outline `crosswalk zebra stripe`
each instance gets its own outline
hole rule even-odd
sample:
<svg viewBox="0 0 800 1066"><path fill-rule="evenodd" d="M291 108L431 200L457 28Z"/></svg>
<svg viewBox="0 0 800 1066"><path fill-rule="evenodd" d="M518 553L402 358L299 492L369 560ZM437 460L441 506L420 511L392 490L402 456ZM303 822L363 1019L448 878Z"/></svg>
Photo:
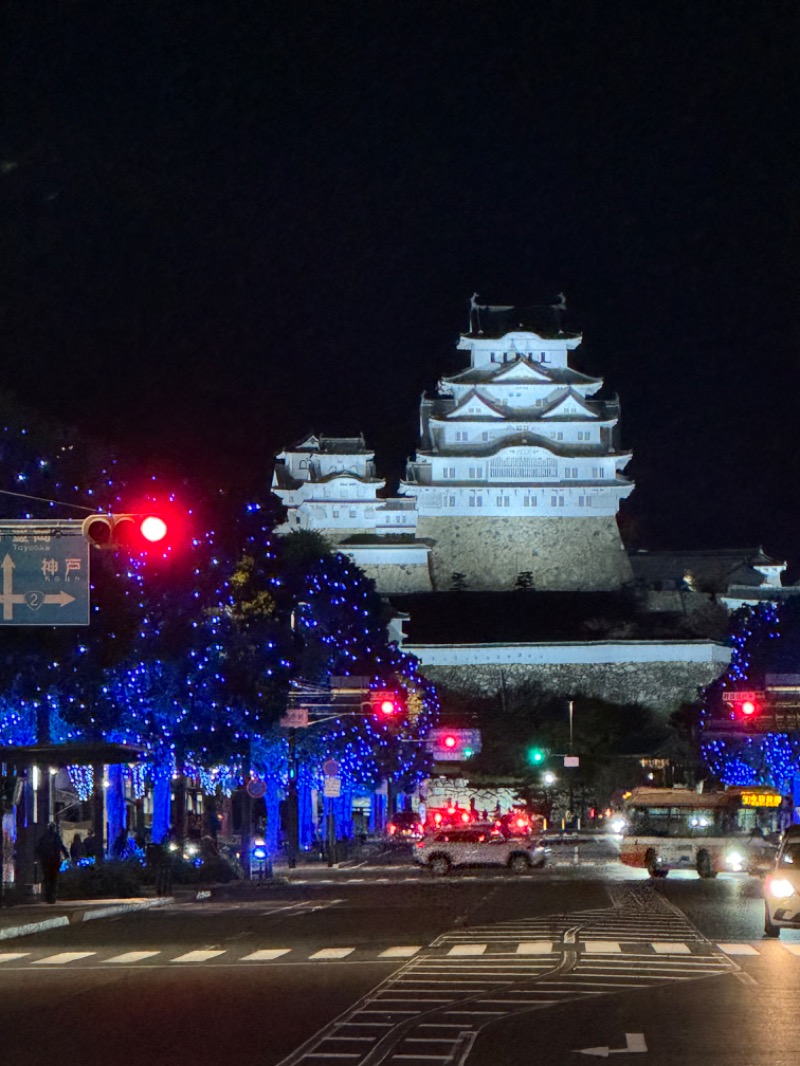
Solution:
<svg viewBox="0 0 800 1066"><path fill-rule="evenodd" d="M31 964L36 965L65 965L71 962L90 957L96 954L94 952L63 952L42 959L36 960Z"/></svg>
<svg viewBox="0 0 800 1066"><path fill-rule="evenodd" d="M448 952L448 956L475 956L484 954L489 946L485 943L466 943L453 945Z"/></svg>
<svg viewBox="0 0 800 1066"><path fill-rule="evenodd" d="M337 959L341 959L350 955L356 949L352 947L344 947L340 948L329 948L318 951L309 957L312 960Z"/></svg>
<svg viewBox="0 0 800 1066"><path fill-rule="evenodd" d="M271 961L289 953L291 949L262 949L251 953L243 957L241 961L251 961L255 962L264 961Z"/></svg>
<svg viewBox="0 0 800 1066"><path fill-rule="evenodd" d="M226 953L222 950L194 950L177 957L169 961L176 963L184 963L203 962L219 956Z"/></svg>
<svg viewBox="0 0 800 1066"><path fill-rule="evenodd" d="M135 963L160 954L160 951L130 951L111 958L105 961L115 964L128 964Z"/></svg>
<svg viewBox="0 0 800 1066"><path fill-rule="evenodd" d="M743 956L752 955L758 955L759 953L752 945L744 943L737 944L725 943L718 943L717 947L726 954L731 955Z"/></svg>

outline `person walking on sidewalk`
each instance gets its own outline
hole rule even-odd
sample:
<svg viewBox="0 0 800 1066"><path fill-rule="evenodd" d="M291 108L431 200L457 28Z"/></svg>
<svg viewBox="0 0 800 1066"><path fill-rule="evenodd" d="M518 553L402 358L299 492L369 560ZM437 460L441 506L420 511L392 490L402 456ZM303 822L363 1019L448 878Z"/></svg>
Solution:
<svg viewBox="0 0 800 1066"><path fill-rule="evenodd" d="M52 904L56 903L58 877L62 858L69 859L69 853L65 846L55 823L50 822L44 834L39 839L36 846L36 854L42 870L45 902Z"/></svg>

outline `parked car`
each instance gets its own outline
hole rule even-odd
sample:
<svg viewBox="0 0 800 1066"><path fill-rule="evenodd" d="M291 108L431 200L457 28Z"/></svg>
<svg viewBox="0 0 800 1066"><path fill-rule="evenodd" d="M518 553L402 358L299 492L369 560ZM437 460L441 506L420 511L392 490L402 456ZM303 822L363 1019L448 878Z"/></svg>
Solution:
<svg viewBox="0 0 800 1066"><path fill-rule="evenodd" d="M424 827L415 813L410 811L403 811L396 813L386 825L385 834L387 839L392 842L407 842L421 839L424 834Z"/></svg>
<svg viewBox="0 0 800 1066"><path fill-rule="evenodd" d="M417 842L414 857L416 863L431 870L436 876L446 875L452 867L477 866L500 866L516 872L520 872L545 865L547 852L538 837L510 837L490 827L454 827L441 829Z"/></svg>
<svg viewBox="0 0 800 1066"><path fill-rule="evenodd" d="M800 929L800 826L791 826L785 832L772 871L767 875L764 886L765 902L765 936L774 938L779 937L782 928Z"/></svg>

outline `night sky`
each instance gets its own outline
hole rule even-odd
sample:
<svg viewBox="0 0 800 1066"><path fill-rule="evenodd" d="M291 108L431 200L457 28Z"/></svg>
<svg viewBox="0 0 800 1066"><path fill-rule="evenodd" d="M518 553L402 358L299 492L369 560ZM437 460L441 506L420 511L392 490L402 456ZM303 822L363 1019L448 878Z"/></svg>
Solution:
<svg viewBox="0 0 800 1066"><path fill-rule="evenodd" d="M74 2L32 3L6 4L0 33L5 117L0 127L0 339L3 355L0 388L96 436L110 438L155 471L167 460L201 482L265 490L272 452L313 430L331 435L364 432L382 459L381 474L397 474L416 443L419 395L464 362L454 348L473 290L489 303L543 303L566 291L569 327L585 333L575 364L622 397L622 445L635 453L628 472L638 483L624 515L629 536L642 547L762 546L800 570L798 413L800 236L800 9L795 2L616 2L612 0L383 2Z"/></svg>

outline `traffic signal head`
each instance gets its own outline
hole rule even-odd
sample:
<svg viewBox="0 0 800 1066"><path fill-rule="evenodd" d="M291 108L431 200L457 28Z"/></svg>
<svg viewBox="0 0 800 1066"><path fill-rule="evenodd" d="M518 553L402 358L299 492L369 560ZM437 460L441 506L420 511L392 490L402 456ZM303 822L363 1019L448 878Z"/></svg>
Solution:
<svg viewBox="0 0 800 1066"><path fill-rule="evenodd" d="M751 700L744 700L739 706L741 714L745 717L750 717L756 714L758 710L758 708L755 702Z"/></svg>
<svg viewBox="0 0 800 1066"><path fill-rule="evenodd" d="M388 723L399 721L403 716L404 706L402 701L395 692L388 690L380 690L370 693L370 704L372 713L378 720Z"/></svg>
<svg viewBox="0 0 800 1066"><path fill-rule="evenodd" d="M534 746L528 749L528 760L531 765L539 766L545 762L546 754L542 748Z"/></svg>
<svg viewBox="0 0 800 1066"><path fill-rule="evenodd" d="M168 549L170 544L169 537L170 528L165 517L161 514L144 512L119 514L113 513L91 515L83 521L82 531L84 536L93 546L109 549L123 548L133 552L150 552Z"/></svg>

